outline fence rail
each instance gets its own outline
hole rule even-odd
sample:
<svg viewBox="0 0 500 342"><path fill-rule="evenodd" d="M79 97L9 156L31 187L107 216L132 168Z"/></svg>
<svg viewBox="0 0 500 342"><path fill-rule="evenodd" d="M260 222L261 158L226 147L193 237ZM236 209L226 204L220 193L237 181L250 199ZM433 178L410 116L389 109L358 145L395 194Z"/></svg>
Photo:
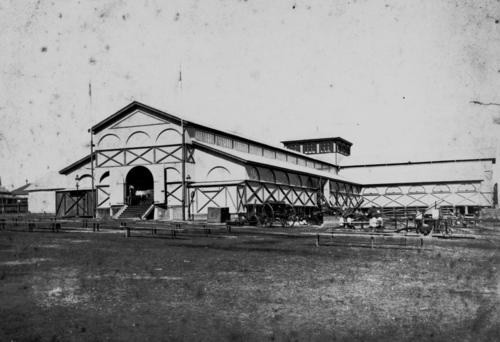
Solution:
<svg viewBox="0 0 500 342"><path fill-rule="evenodd" d="M232 236L237 235L255 236L260 235L274 238L295 239L304 239L309 241L317 247L324 246L362 247L375 248L423 248L425 241L430 241L429 237L425 238L416 234L403 235L392 232L358 232L354 233L333 231L324 233L275 231L267 229L260 229L253 227L247 227L233 226L229 224L214 224L179 222L150 221L114 220L80 219L61 219L53 217L44 217L36 216L28 217L12 216L8 217L0 217L0 230L32 232L52 232L52 233L85 231L99 232L107 230L121 232L127 239L133 236L148 236L175 239L184 238ZM474 238L469 236L461 236L461 238Z"/></svg>
<svg viewBox="0 0 500 342"><path fill-rule="evenodd" d="M27 213L28 211L28 206L27 202L23 201L24 202L14 203L4 203L0 204L0 214L16 214Z"/></svg>

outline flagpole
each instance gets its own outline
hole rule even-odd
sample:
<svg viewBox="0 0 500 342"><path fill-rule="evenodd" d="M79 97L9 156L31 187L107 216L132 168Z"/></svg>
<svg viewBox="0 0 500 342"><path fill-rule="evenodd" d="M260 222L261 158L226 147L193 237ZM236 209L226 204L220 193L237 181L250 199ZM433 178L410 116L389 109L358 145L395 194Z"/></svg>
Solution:
<svg viewBox="0 0 500 342"><path fill-rule="evenodd" d="M97 201L97 195L95 190L94 169L94 154L93 147L94 149L93 138L93 132L92 128L89 129L90 135L90 152L91 174L91 183L93 202L93 212L92 217L96 219ZM92 118L92 92L91 83L89 80L89 110L91 118Z"/></svg>
<svg viewBox="0 0 500 342"><path fill-rule="evenodd" d="M185 136L185 132L184 121L181 116L181 121L182 143L182 220L185 221L186 219L186 153ZM179 68L179 86L180 90L181 108L182 106L182 68L182 63ZM180 114L183 115L183 113Z"/></svg>

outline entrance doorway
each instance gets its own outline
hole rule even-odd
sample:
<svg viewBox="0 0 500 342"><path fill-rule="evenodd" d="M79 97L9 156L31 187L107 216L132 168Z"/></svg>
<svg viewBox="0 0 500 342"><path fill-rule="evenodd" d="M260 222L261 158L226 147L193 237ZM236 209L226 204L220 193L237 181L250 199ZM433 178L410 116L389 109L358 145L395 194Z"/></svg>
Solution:
<svg viewBox="0 0 500 342"><path fill-rule="evenodd" d="M152 173L145 167L141 166L136 166L129 171L126 177L125 190L125 202L129 205L137 205L152 204L154 201L154 182Z"/></svg>

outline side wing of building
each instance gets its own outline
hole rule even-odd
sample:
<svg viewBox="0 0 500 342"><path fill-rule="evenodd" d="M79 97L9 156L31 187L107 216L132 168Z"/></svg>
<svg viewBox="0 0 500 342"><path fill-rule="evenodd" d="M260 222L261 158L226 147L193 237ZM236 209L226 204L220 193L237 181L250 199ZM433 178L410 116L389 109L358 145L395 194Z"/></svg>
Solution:
<svg viewBox="0 0 500 342"><path fill-rule="evenodd" d="M374 207L386 209L386 211L399 210L414 212L418 209L426 209L435 205L445 210L457 210L463 213L471 213L477 209L496 205L495 200L496 185L493 179L493 168L496 160L492 158L478 159L449 160L418 162L362 165L354 165L341 167L341 174L358 180L363 183L362 195L364 199L363 208Z"/></svg>

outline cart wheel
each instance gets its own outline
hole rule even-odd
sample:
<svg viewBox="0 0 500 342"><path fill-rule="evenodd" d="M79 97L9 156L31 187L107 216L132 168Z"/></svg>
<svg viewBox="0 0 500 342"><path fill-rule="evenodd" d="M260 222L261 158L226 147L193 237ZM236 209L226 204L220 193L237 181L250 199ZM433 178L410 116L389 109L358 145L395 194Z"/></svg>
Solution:
<svg viewBox="0 0 500 342"><path fill-rule="evenodd" d="M262 212L260 218L260 224L264 227L272 227L274 220L274 211L272 207L269 203L265 203L262 208Z"/></svg>
<svg viewBox="0 0 500 342"><path fill-rule="evenodd" d="M293 206L289 204L286 204L285 206L283 218L281 219L283 228L284 227L293 227L297 218L297 216L295 210Z"/></svg>
<svg viewBox="0 0 500 342"><path fill-rule="evenodd" d="M265 214L262 214L259 218L259 225L263 227L272 227L273 223L273 219Z"/></svg>

